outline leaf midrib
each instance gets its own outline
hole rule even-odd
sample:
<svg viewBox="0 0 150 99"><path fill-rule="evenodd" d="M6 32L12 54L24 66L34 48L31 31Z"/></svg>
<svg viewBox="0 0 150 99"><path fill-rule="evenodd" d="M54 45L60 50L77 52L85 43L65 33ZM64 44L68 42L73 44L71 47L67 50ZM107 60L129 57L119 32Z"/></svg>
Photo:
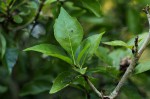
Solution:
<svg viewBox="0 0 150 99"><path fill-rule="evenodd" d="M76 65L74 54L74 52L72 46L71 38L69 32L69 31L66 24L67 24L66 21L64 21L67 34L67 35L69 39L69 44L71 49L71 53L73 60L74 65Z"/></svg>

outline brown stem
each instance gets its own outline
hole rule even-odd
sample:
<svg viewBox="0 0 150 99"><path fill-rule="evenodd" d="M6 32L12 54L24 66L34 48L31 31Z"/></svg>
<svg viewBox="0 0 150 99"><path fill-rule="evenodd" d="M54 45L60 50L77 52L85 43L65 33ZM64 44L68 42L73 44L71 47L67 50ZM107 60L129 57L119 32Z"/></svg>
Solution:
<svg viewBox="0 0 150 99"><path fill-rule="evenodd" d="M134 49L135 52L133 57L131 63L127 69L125 73L114 90L113 91L108 97L110 98L108 99L114 99L118 94L121 88L127 80L130 75L134 69L135 65L136 66L139 59L143 52L146 48L150 40L150 27L149 29L149 33L141 48L138 50L138 38L139 37L135 38L135 51ZM145 9L144 7L144 11L147 15L148 21L150 26L150 16L149 11L150 7L148 5Z"/></svg>
<svg viewBox="0 0 150 99"><path fill-rule="evenodd" d="M102 93L99 92L93 84L89 79L87 75L86 77L85 75L83 76L85 80L87 83L96 94L103 99L103 97Z"/></svg>
<svg viewBox="0 0 150 99"><path fill-rule="evenodd" d="M37 23L37 21L39 17L41 11L43 7L46 0L42 0L39 7L36 15L33 21L34 23L30 31L31 34L32 32L35 27Z"/></svg>

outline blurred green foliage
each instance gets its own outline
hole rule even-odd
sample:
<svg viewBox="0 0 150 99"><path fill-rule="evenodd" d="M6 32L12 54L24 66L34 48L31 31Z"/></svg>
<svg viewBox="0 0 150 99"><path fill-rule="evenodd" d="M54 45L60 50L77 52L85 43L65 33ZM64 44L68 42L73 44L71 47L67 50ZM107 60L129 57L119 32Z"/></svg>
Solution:
<svg viewBox="0 0 150 99"><path fill-rule="evenodd" d="M148 30L148 24L146 16L142 11L142 9L145 5L150 4L150 0L81 0L0 0L0 67L0 99L87 99L99 99L93 91L89 87L84 80L80 77L75 81L68 87L54 94L49 94L49 91L55 78L62 72L67 70L71 71L72 67L68 63L56 58L48 56L47 55L35 52L23 52L24 49L32 46L45 43L60 46L56 40L54 36L54 29L53 29L55 21L59 14L61 5L65 9L71 16L76 17L81 24L83 28L84 32L84 39L91 35L98 34L104 31L107 32L103 35L102 42L117 40L122 40L129 43L126 44L132 45L134 44L133 40L136 35L140 35L141 43L143 42L143 38ZM86 61L85 66L88 67L86 74L90 76L93 83L98 89L103 91L103 93L108 94L111 92L120 78L118 75L120 62L123 58L128 56L130 57L132 53L130 49L127 49L123 47L112 47L101 43L100 46L91 59ZM149 85L150 81L149 74L149 66L147 61L149 61L149 47L143 55L137 68L142 68L139 66L148 66L141 71L148 71L143 73L137 69L134 73L142 73L137 75L134 74L128 81L122 89L117 99L150 99L150 90ZM141 65L142 62L147 65Z"/></svg>

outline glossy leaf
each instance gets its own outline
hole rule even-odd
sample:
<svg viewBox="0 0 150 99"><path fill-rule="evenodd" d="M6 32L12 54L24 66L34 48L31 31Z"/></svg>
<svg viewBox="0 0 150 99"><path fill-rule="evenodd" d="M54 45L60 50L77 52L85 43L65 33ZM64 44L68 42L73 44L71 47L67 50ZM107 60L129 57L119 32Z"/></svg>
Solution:
<svg viewBox="0 0 150 99"><path fill-rule="evenodd" d="M139 63L136 67L135 70L135 74L137 74L145 72L149 70L150 70L150 61L146 61L146 62Z"/></svg>
<svg viewBox="0 0 150 99"><path fill-rule="evenodd" d="M74 81L77 76L75 73L71 72L61 72L63 73L59 74L57 78L56 78L50 91L50 94L55 93L68 86L70 85L68 84L70 84Z"/></svg>
<svg viewBox="0 0 150 99"><path fill-rule="evenodd" d="M0 41L1 45L0 43L1 47L1 51L0 49L1 53L1 57L2 59L4 55L6 50L6 41L3 35L0 33Z"/></svg>
<svg viewBox="0 0 150 99"><path fill-rule="evenodd" d="M82 3L84 7L91 11L92 12L98 17L102 16L101 15L101 8L100 4L98 0L81 0Z"/></svg>
<svg viewBox="0 0 150 99"><path fill-rule="evenodd" d="M130 46L126 43L122 41L118 40L114 40L116 41L104 42L103 41L104 44L114 46L122 46L128 48L132 48L132 46Z"/></svg>
<svg viewBox="0 0 150 99"><path fill-rule="evenodd" d="M40 52L44 54L59 58L65 61L70 64L72 64L72 61L71 60L65 53L62 49L54 45L50 44L38 44L40 45L36 45L32 47L26 49L23 51L35 51Z"/></svg>
<svg viewBox="0 0 150 99"><path fill-rule="evenodd" d="M102 34L96 34L91 36L84 40L78 48L76 52L77 56L77 60L78 64L83 65L86 59L90 58L94 53L97 49L100 43L102 36L104 33L100 33Z"/></svg>
<svg viewBox="0 0 150 99"><path fill-rule="evenodd" d="M56 21L54 27L54 34L56 39L63 48L71 55L74 62L75 64L74 54L77 48L81 42L81 41L83 37L83 30L81 26L77 20L76 18L72 18L62 7L59 15L57 20L56 18Z"/></svg>
<svg viewBox="0 0 150 99"><path fill-rule="evenodd" d="M89 42L88 44L85 45L83 49L81 48L82 49L77 58L77 62L79 62L83 56L89 48L91 46Z"/></svg>

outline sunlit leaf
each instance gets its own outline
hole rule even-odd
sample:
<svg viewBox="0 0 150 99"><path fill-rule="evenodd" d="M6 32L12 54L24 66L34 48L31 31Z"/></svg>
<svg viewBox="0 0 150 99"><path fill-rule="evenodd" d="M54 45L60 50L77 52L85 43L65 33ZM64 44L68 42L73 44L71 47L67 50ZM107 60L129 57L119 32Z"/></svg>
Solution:
<svg viewBox="0 0 150 99"><path fill-rule="evenodd" d="M100 33L102 34L96 34L89 37L82 42L78 48L76 52L77 56L77 60L78 64L83 65L86 59L90 58L94 53L97 49L100 43L102 36L104 33Z"/></svg>
<svg viewBox="0 0 150 99"><path fill-rule="evenodd" d="M74 55L77 48L81 42L81 41L83 37L83 30L81 26L77 20L78 19L71 17L62 7L59 15L57 20L56 18L56 21L54 27L54 34L56 39L63 48L72 56L72 59L74 62L75 65L75 57Z"/></svg>
<svg viewBox="0 0 150 99"><path fill-rule="evenodd" d="M38 44L40 45L36 45L32 47L26 49L23 51L35 51L40 52L44 54L59 58L65 61L70 64L72 64L72 63L71 59L67 56L66 55L64 51L60 48L54 45L50 44Z"/></svg>
<svg viewBox="0 0 150 99"><path fill-rule="evenodd" d="M130 46L126 43L122 41L118 40L114 40L116 41L104 42L103 41L104 44L114 46L122 46L128 48L132 48L132 46Z"/></svg>

